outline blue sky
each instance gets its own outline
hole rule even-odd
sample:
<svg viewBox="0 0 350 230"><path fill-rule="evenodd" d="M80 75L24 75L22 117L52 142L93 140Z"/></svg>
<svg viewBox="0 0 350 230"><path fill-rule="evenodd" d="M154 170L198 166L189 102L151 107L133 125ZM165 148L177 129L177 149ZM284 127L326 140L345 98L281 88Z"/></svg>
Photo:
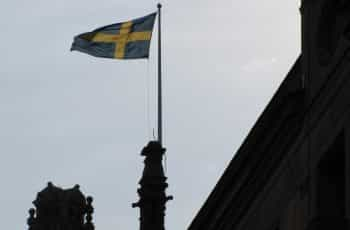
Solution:
<svg viewBox="0 0 350 230"><path fill-rule="evenodd" d="M156 1L116 0L91 1L87 0L35 0L31 1L5 0L0 10L0 24L2 31L2 41L0 45L0 153L1 207L2 225L4 229L25 229L28 210L37 193L51 181L60 186L69 187L79 183L84 193L95 198L95 223L98 229L138 229L139 211L131 208L131 203L138 200L136 191L143 167L143 159L139 154L143 146L151 139L156 117L155 93L156 65L156 42L152 42L150 60L120 61L95 58L81 53L69 51L72 40L75 35L106 25L140 17L156 10ZM299 1L257 0L240 1L233 0L210 1L206 0L178 1L163 1L164 144L167 149L167 175L170 186L167 192L176 198L167 204L166 229L171 230L186 229L212 189L260 114L300 53L300 26Z"/></svg>

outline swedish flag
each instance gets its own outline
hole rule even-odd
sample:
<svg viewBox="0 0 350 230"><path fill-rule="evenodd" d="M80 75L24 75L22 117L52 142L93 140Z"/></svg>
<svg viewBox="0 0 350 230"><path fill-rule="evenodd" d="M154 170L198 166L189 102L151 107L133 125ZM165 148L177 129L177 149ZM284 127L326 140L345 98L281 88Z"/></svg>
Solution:
<svg viewBox="0 0 350 230"><path fill-rule="evenodd" d="M102 27L95 30L94 31L81 34L75 37L70 51L75 50L86 53L93 56L99 57L119 59L130 59L149 58L149 50L150 44L156 13L153 13L144 17L121 23L114 24Z"/></svg>

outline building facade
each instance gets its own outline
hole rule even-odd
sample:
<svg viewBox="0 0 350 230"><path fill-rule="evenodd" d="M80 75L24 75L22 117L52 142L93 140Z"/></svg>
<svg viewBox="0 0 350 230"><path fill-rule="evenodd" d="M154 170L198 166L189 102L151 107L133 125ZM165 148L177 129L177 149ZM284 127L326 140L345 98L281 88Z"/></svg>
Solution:
<svg viewBox="0 0 350 230"><path fill-rule="evenodd" d="M350 215L350 2L345 0L305 0L301 2L302 32L302 53L263 112L204 204L190 225L188 230L297 230L350 229L349 219Z"/></svg>

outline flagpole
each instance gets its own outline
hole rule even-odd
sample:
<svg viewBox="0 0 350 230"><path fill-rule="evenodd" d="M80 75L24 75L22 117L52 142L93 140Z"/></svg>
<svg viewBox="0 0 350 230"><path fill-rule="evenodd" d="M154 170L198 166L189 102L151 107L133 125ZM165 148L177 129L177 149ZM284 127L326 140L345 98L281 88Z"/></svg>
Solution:
<svg viewBox="0 0 350 230"><path fill-rule="evenodd" d="M158 140L161 146L162 146L162 74L161 55L161 9L162 5L159 3L157 4L158 12Z"/></svg>

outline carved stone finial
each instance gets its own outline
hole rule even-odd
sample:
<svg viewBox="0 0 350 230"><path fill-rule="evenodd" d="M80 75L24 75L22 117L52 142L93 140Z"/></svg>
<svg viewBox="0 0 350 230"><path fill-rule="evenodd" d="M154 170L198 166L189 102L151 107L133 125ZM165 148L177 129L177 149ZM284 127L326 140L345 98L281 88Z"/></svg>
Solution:
<svg viewBox="0 0 350 230"><path fill-rule="evenodd" d="M166 149L162 147L159 142L155 141L150 141L147 146L142 149L141 155L146 157L144 161L145 166L144 168L142 177L139 183L140 187L137 191L140 198L138 202L132 204L132 207L140 207L140 230L164 230L164 219L167 201L174 199L172 196L166 196L165 190L169 186L166 182L167 178L165 176L162 163L162 159Z"/></svg>
<svg viewBox="0 0 350 230"><path fill-rule="evenodd" d="M89 197L87 197L86 214L86 222L84 226L84 230L94 230L94 226L92 222L93 217L92 216L92 215L94 211L94 209L92 205L93 199L90 195Z"/></svg>
<svg viewBox="0 0 350 230"><path fill-rule="evenodd" d="M27 219L27 223L29 227L29 230L33 230L34 229L35 221L35 209L33 208L32 207L29 211L29 218Z"/></svg>

